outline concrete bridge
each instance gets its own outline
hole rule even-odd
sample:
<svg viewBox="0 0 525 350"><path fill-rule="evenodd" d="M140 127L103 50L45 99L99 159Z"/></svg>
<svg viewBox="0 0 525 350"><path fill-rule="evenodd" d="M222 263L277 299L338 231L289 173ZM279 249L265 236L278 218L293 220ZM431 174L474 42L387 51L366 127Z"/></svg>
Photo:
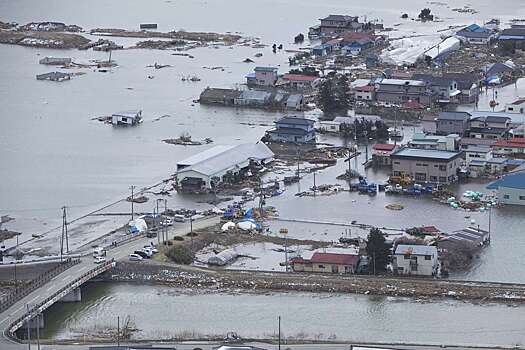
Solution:
<svg viewBox="0 0 525 350"><path fill-rule="evenodd" d="M25 326L33 327L42 326L41 322L30 321L59 300L71 301L80 300L79 288L81 285L113 267L115 261L127 259L128 255L134 251L140 249L152 240L141 236L115 247L107 251L107 262L97 265L90 254L79 258L68 258L51 270L35 279L25 288L10 297L3 299L0 304L0 329L2 333L0 337L0 350L20 350L28 348L27 344L23 344L15 335L16 331ZM193 229L200 229L218 223L220 218L214 217L193 222ZM184 224L177 226L170 231L170 236L186 234L189 230L189 225Z"/></svg>

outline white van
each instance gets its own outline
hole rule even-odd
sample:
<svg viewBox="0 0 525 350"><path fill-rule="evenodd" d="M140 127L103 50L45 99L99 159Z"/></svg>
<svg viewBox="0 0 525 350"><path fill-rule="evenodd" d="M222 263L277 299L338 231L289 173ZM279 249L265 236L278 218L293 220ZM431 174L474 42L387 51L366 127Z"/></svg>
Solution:
<svg viewBox="0 0 525 350"><path fill-rule="evenodd" d="M93 251L93 256L94 258L98 257L102 257L106 256L106 250L102 247L95 247Z"/></svg>

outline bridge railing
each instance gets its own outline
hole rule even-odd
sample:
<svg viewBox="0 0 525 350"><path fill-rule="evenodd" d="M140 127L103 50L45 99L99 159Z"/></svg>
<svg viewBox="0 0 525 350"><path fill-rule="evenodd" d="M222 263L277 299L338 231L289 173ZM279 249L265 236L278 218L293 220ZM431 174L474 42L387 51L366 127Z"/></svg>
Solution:
<svg viewBox="0 0 525 350"><path fill-rule="evenodd" d="M23 298L46 283L59 274L80 262L80 259L69 259L62 263L61 263L53 268L38 276L27 284L20 288L17 288L6 296L1 299L0 304L0 313L6 310L19 300Z"/></svg>
<svg viewBox="0 0 525 350"><path fill-rule="evenodd" d="M32 307L29 311L10 324L8 328L4 330L4 334L9 337L15 339L14 332L21 327L24 323L33 318L38 314L42 312L54 303L62 298L88 280L110 269L114 264L113 260L100 265L99 265L83 274L66 285L41 302Z"/></svg>

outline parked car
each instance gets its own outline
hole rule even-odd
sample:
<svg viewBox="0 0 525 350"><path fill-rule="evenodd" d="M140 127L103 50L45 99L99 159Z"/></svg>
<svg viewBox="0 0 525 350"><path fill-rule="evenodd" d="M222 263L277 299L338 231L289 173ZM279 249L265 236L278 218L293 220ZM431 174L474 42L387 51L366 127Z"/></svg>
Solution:
<svg viewBox="0 0 525 350"><path fill-rule="evenodd" d="M146 252L137 250L136 252L135 250L133 254L135 254L139 256L144 259L146 259L150 257Z"/></svg>
<svg viewBox="0 0 525 350"><path fill-rule="evenodd" d="M175 215L173 219L174 221L179 222L185 222L186 220L185 216L181 215Z"/></svg>
<svg viewBox="0 0 525 350"><path fill-rule="evenodd" d="M151 250L153 254L155 254L159 252L157 248L155 246L151 245L147 245L143 247L145 248L143 249L146 249Z"/></svg>
<svg viewBox="0 0 525 350"><path fill-rule="evenodd" d="M105 262L106 260L106 258L102 256L98 256L94 258L94 263L96 264L100 264Z"/></svg>
<svg viewBox="0 0 525 350"><path fill-rule="evenodd" d="M100 257L106 256L106 250L102 247L95 247L93 251L93 258Z"/></svg>
<svg viewBox="0 0 525 350"><path fill-rule="evenodd" d="M152 251L152 250L145 248L144 248L140 251L145 254L146 254L148 258L150 258L155 254Z"/></svg>
<svg viewBox="0 0 525 350"><path fill-rule="evenodd" d="M129 255L129 261L141 261L144 259L141 256L133 253Z"/></svg>

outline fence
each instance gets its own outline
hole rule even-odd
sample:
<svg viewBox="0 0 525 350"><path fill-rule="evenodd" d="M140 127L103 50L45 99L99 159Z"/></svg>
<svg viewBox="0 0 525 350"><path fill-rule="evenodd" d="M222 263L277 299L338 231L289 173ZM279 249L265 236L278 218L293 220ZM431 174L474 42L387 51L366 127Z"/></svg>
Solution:
<svg viewBox="0 0 525 350"><path fill-rule="evenodd" d="M88 280L110 269L114 265L114 261L109 261L85 273L54 293L43 301L37 304L26 313L10 324L8 328L4 330L4 335L10 338L16 339L14 336L14 332L20 328L25 322L30 320L66 295L72 290L78 287Z"/></svg>
<svg viewBox="0 0 525 350"><path fill-rule="evenodd" d="M73 266L80 263L80 259L68 259L67 261L58 265L52 269L40 275L22 288L18 289L4 297L0 302L0 313L6 310L19 300L23 298L44 284L50 281L54 277Z"/></svg>

